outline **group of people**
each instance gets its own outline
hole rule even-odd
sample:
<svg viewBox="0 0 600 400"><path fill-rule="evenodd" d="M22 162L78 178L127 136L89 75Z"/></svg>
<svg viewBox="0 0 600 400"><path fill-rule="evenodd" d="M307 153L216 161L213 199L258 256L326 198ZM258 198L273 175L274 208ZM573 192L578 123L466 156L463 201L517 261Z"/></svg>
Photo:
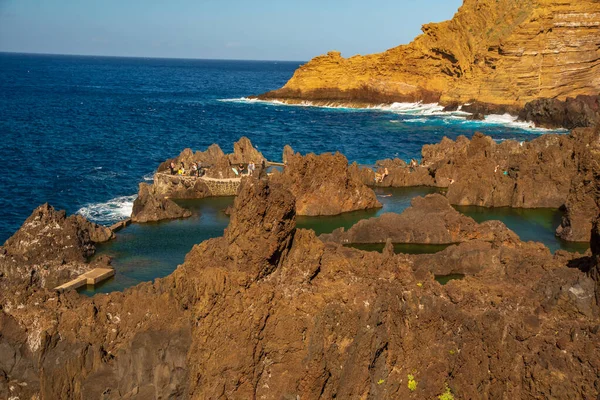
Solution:
<svg viewBox="0 0 600 400"><path fill-rule="evenodd" d="M253 160L247 165L247 171L243 163L240 163L238 167L232 167L233 172L237 175L235 176L243 175L245 174L244 172L246 171L246 175L251 176L255 173L256 167L256 166Z"/></svg>
<svg viewBox="0 0 600 400"><path fill-rule="evenodd" d="M199 162L192 162L188 172L186 169L185 164L182 160L178 168L176 164L173 160L169 166L169 168L171 175L184 175L191 176L200 177L205 175L205 167ZM255 174L256 168L254 161L250 161L246 166L242 162L237 166L232 166L232 169L236 176L245 175L251 176ZM263 159L262 164L263 171L266 167L266 163Z"/></svg>
<svg viewBox="0 0 600 400"><path fill-rule="evenodd" d="M193 176L200 177L204 175L205 171L200 162L192 162L190 169L187 173L189 176ZM171 175L186 175L186 170L184 162L180 162L180 166L178 168L175 163L172 161L169 167Z"/></svg>

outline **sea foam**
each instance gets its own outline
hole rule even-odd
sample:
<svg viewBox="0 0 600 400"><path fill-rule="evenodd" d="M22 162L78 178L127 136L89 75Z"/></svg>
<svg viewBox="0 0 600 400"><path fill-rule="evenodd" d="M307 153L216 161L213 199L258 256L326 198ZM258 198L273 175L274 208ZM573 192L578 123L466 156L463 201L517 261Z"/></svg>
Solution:
<svg viewBox="0 0 600 400"><path fill-rule="evenodd" d="M561 129L549 129L537 127L531 122L517 121L518 117L509 114L497 115L487 115L483 121L472 121L465 119L470 113L462 111L460 106L457 111L443 111L444 107L436 103L424 103L420 102L410 103L394 103L387 105L377 105L359 108L349 107L333 103L329 104L315 104L309 101L304 101L294 104L290 104L277 100L261 100L242 97L240 98L220 99L219 101L224 102L248 104L261 104L275 106L304 107L310 107L332 109L339 109L351 111L382 111L404 116L412 116L419 117L389 122L424 123L439 120L446 124L458 123L469 124L476 126L487 125L505 126L533 132L545 133L550 131L557 132L567 132L567 130Z"/></svg>
<svg viewBox="0 0 600 400"><path fill-rule="evenodd" d="M121 196L102 203L94 203L88 204L80 208L77 213L94 222L104 224L111 224L127 218L131 215L134 200L137 198L137 195L132 195L130 196Z"/></svg>

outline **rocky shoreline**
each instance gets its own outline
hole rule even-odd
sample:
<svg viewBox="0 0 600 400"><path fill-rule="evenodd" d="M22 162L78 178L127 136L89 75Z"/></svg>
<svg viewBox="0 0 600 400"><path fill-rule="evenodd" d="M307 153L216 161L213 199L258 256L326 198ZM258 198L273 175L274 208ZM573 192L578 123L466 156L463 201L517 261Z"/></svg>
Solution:
<svg viewBox="0 0 600 400"><path fill-rule="evenodd" d="M230 221L222 236L195 245L172 274L119 292L86 297L71 291L56 293L52 287L94 267L111 263L105 256L92 260L96 244L112 239L115 233L75 215L69 217L47 205L40 206L0 250L0 398L245 398L434 398L448 390L458 398L595 398L600 392L600 128L586 128L564 135L548 134L524 143L509 141L498 143L481 133L422 147L422 162L409 164L399 159L378 161L378 171L352 164L341 154L302 155L284 147L282 170L262 170L236 178L231 166L265 160L246 137L239 140L229 156L214 145L204 152L185 151L160 165L152 185L141 184L131 219L137 223L187 217L191 214L172 200L217 196L209 181L237 182ZM522 207L564 207L567 214L557 234L590 242L591 250L584 255L558 250L554 255L541 243L525 242L498 220L478 223L455 210L450 204ZM328 215L380 207L372 187L427 186L445 188L445 193L418 197L402 214L387 214L317 237L313 231L295 228L297 215ZM173 176L165 171L172 162L202 162L208 178ZM394 254L393 244L444 244L450 246L433 254ZM347 244L386 243L382 253L348 248ZM434 277L456 274L465 277L441 286Z"/></svg>
<svg viewBox="0 0 600 400"><path fill-rule="evenodd" d="M60 295L32 282L17 280L6 274L0 275L0 396L8 398L221 398L434 398L449 389L457 398L594 398L599 394L600 364L600 264L598 222L593 226L591 252L582 256L561 251L553 255L541 243L523 242L502 224L477 224L457 214L439 194L416 200L404 217L405 237L416 241L424 231L430 242L464 241L438 253L418 255L394 254L389 242L382 253L360 251L318 239L312 231L295 228L297 198L275 179L255 176L244 179L234 204L230 222L222 237L196 244L172 275L119 292L89 298L70 291ZM5 246L5 253L38 254L36 238L45 237L46 231L64 219L37 217L54 213L50 209L36 213ZM82 261L89 252L89 238L106 239L78 217L71 217L87 229L76 246L50 245L54 259ZM454 272L467 276L442 286L432 277ZM54 244L75 237L64 229L52 236ZM432 208L436 217L424 219L420 216ZM3 259L4 268L14 268L14 263ZM409 374L417 385L408 385Z"/></svg>
<svg viewBox="0 0 600 400"><path fill-rule="evenodd" d="M354 164L350 165L342 154L300 155L287 146L283 150L283 171L257 171L258 175L264 174L271 181L282 185L295 196L297 215L315 216L340 214L345 212L377 208L381 207L371 187L406 187L427 186L447 189L445 194L451 205L466 206L529 208L562 208L565 213L560 226L555 227L557 236L566 241L589 242L592 223L597 213L596 199L600 190L595 183L600 173L600 125L595 128L579 128L567 135L545 134L527 143L507 140L497 144L491 137L476 133L471 140L461 135L456 141L444 138L437 144L422 146L422 162L411 165L400 159L376 161L377 171ZM132 218L135 223L187 217L192 214L177 205L173 199L199 199L212 196L235 195L246 175L241 175L236 179L231 165L246 164L254 160L267 160L252 145L249 139L243 138L234 145L234 153L226 156L215 144L206 151L194 153L188 148L177 157L166 161L159 166L152 185L141 183L138 197L134 204ZM171 162L189 164L198 161L211 166L206 172L210 179L220 180L229 187L225 193L208 187L213 181L169 175L163 172ZM233 178L235 186L228 186Z"/></svg>

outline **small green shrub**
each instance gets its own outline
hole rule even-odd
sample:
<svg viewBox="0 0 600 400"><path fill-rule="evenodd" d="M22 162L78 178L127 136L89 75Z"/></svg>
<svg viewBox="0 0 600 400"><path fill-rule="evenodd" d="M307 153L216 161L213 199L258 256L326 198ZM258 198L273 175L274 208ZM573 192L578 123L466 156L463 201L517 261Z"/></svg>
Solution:
<svg viewBox="0 0 600 400"><path fill-rule="evenodd" d="M385 381L384 379L379 379L377 383L379 385L383 384Z"/></svg>
<svg viewBox="0 0 600 400"><path fill-rule="evenodd" d="M417 382L412 374L409 374L408 377L408 389L411 391L415 391L417 387L418 383Z"/></svg>
<svg viewBox="0 0 600 400"><path fill-rule="evenodd" d="M446 383L446 388L444 393L438 396L438 399L441 400L454 400L454 396L451 391L451 390Z"/></svg>

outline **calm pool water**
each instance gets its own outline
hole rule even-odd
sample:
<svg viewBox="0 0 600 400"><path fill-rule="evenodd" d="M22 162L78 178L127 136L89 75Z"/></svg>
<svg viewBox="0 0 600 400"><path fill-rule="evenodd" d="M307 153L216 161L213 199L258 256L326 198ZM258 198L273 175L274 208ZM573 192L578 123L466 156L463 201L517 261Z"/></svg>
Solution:
<svg viewBox="0 0 600 400"><path fill-rule="evenodd" d="M97 254L105 254L113 257L113 264L117 273L114 278L97 287L81 291L89 295L100 292L104 293L124 289L139 283L168 275L180 264L194 245L210 238L221 236L230 219L223 211L234 202L234 197L182 201L177 202L193 211L194 215L187 219L145 224L133 224L118 233L115 240L99 246ZM560 221L561 212L555 209L527 210L505 208L489 209L477 207L457 207L458 210L470 216L479 222L494 219L501 220L524 240L540 241L553 251L560 249L583 252L590 246L586 244L573 244L562 241L555 237L554 232ZM297 217L297 228L314 229L317 234L328 233L339 227L349 228L361 219L376 217L386 212L401 212L410 206L411 198L437 192L437 188L421 188L377 188L375 191L384 208L377 210L353 212L331 217ZM446 246L397 244L394 251L415 254L442 251ZM383 245L356 245L357 247L367 250L382 251Z"/></svg>

